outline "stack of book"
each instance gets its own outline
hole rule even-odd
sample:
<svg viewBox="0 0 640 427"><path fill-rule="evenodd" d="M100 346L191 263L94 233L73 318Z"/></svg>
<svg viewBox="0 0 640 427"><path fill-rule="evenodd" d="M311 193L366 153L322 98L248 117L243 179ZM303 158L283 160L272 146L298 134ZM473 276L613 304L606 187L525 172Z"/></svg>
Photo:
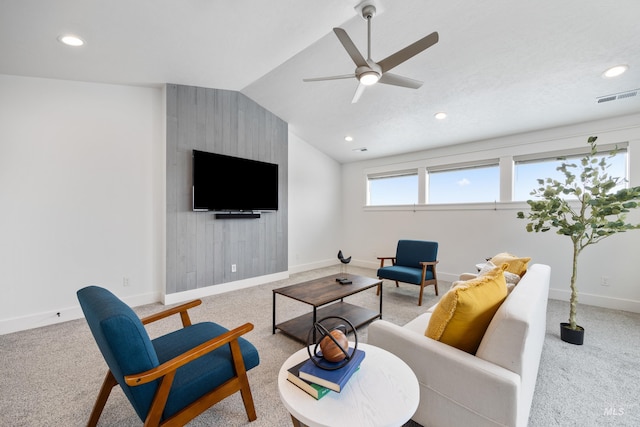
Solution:
<svg viewBox="0 0 640 427"><path fill-rule="evenodd" d="M349 363L338 369L333 370L319 368L312 360L307 359L288 369L288 380L312 396L316 399L320 399L331 391L341 392L355 371L359 369L361 363L365 356L364 351L357 349L353 355L354 348L350 348L349 351L352 357ZM338 362L332 363L312 355L320 365L331 368L344 362Z"/></svg>

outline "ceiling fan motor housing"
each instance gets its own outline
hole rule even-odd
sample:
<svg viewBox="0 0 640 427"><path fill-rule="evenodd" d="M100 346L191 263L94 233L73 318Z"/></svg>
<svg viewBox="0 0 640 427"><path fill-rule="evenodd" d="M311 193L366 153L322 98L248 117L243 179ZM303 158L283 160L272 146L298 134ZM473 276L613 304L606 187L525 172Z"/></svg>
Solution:
<svg viewBox="0 0 640 427"><path fill-rule="evenodd" d="M365 20L370 19L374 17L376 13L376 7L372 4L367 4L362 7L362 15Z"/></svg>
<svg viewBox="0 0 640 427"><path fill-rule="evenodd" d="M371 85L376 83L380 78L382 74L381 67L376 63L370 60L367 60L368 66L363 66L357 67L355 73L357 78L362 84L367 85Z"/></svg>

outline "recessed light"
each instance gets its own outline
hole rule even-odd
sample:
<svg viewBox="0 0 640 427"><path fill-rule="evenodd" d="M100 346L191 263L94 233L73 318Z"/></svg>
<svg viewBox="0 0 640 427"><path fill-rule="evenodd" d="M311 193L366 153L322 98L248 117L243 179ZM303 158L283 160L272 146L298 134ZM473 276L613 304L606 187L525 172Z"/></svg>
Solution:
<svg viewBox="0 0 640 427"><path fill-rule="evenodd" d="M344 137L345 141L349 142L353 141L353 137L348 135Z"/></svg>
<svg viewBox="0 0 640 427"><path fill-rule="evenodd" d="M444 112L439 112L434 115L434 116L436 119L441 120L445 119L447 116L448 115Z"/></svg>
<svg viewBox="0 0 640 427"><path fill-rule="evenodd" d="M629 66L625 64L621 65L618 65L610 68L605 71L602 75L604 78L609 78L616 77L622 74L628 70Z"/></svg>
<svg viewBox="0 0 640 427"><path fill-rule="evenodd" d="M84 41L80 38L76 36L68 34L64 35L58 36L58 40L62 43L66 45L74 47L78 47L84 45Z"/></svg>

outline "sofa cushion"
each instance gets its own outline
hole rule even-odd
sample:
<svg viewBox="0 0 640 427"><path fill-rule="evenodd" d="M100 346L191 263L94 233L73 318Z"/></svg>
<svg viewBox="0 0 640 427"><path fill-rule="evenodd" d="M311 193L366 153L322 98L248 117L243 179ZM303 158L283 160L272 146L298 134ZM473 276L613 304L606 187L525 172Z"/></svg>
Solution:
<svg viewBox="0 0 640 427"><path fill-rule="evenodd" d="M519 257L515 255L505 252L496 255L488 261L492 263L497 266L507 263L508 267L505 271L516 274L521 277L526 273L528 264L531 259L530 257Z"/></svg>
<svg viewBox="0 0 640 427"><path fill-rule="evenodd" d="M485 275L467 281L449 290L442 298L435 308L424 334L428 337L442 342L472 354L475 353L493 316L507 296L507 287L503 272L507 265L503 264Z"/></svg>

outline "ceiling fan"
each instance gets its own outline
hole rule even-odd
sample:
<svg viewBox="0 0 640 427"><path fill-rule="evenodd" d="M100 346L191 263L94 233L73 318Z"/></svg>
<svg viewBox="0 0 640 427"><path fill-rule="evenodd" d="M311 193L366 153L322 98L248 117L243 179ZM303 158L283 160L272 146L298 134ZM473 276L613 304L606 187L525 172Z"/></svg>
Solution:
<svg viewBox="0 0 640 427"><path fill-rule="evenodd" d="M359 83L351 103L356 103L366 87L378 83L386 84L416 89L422 86L423 82L388 72L392 69L438 42L439 36L437 32L432 33L380 61L376 62L371 59L371 21L376 12L375 5L369 4L362 7L362 17L367 20L368 31L367 44L367 59L364 58L344 29L337 27L332 29L357 67L354 73L350 74L325 77L303 79L304 82L322 81L352 78L357 78Z"/></svg>

